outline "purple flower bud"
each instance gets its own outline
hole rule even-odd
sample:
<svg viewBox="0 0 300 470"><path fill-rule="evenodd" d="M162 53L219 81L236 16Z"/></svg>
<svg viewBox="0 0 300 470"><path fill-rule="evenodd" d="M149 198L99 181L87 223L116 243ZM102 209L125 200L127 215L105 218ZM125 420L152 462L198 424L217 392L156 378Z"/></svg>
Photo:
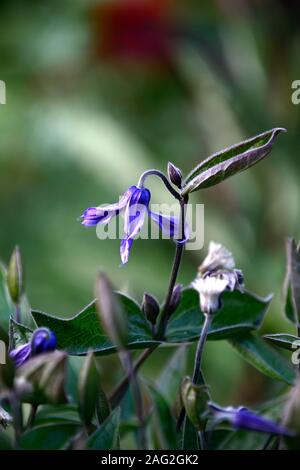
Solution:
<svg viewBox="0 0 300 470"><path fill-rule="evenodd" d="M33 333L31 341L12 350L9 354L11 358L14 362L16 367L19 367L27 361L31 357L36 356L43 353L48 352L54 351L56 348L57 342L55 334L47 328L39 328Z"/></svg>
<svg viewBox="0 0 300 470"><path fill-rule="evenodd" d="M181 189L182 185L182 173L180 169L170 162L168 164L168 172L169 180L176 186L180 189Z"/></svg>
<svg viewBox="0 0 300 470"><path fill-rule="evenodd" d="M146 317L151 324L154 325L156 324L156 321L160 311L160 307L158 302L156 298L150 294L148 293L144 293L142 305L142 309Z"/></svg>
<svg viewBox="0 0 300 470"><path fill-rule="evenodd" d="M31 352L31 343L27 343L25 344L20 346L10 351L9 355L14 362L16 367L19 367L30 358Z"/></svg>
<svg viewBox="0 0 300 470"><path fill-rule="evenodd" d="M33 334L31 341L31 356L38 355L45 352L50 352L55 350L57 345L57 340L55 335L52 331L47 328L42 327L36 330Z"/></svg>
<svg viewBox="0 0 300 470"><path fill-rule="evenodd" d="M170 302L170 307L169 305L170 313L171 313L175 312L181 300L182 296L182 290L183 286L181 284L177 284L174 288Z"/></svg>

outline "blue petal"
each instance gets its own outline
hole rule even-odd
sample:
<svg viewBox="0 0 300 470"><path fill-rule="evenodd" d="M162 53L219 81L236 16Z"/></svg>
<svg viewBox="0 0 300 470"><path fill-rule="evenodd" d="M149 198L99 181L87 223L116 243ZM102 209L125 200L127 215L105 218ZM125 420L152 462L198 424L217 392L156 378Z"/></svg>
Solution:
<svg viewBox="0 0 300 470"><path fill-rule="evenodd" d="M260 416L252 411L246 408L242 407L237 408L229 407L223 408L216 404L211 402L210 401L208 405L213 415L214 420L217 424L217 422L227 421L231 423L234 428L241 429L252 431L272 434L293 436L293 434L291 431L282 426L277 424L270 420Z"/></svg>
<svg viewBox="0 0 300 470"><path fill-rule="evenodd" d="M50 352L55 350L57 345L57 340L55 335L52 331L47 328L38 328L34 333L32 337L31 344L31 355L34 356L46 352Z"/></svg>
<svg viewBox="0 0 300 470"><path fill-rule="evenodd" d="M184 234L184 238L182 237L181 222L180 218L175 216L170 216L159 213L154 212L149 210L149 214L153 221L159 225L163 233L168 237L176 240L180 243L184 243L188 240L189 236L189 228L187 222L185 225Z"/></svg>
<svg viewBox="0 0 300 470"><path fill-rule="evenodd" d="M89 226L94 226L101 222L105 224L110 215L108 211L105 211L96 207L92 207L85 210L81 217L83 219L82 221L82 225Z"/></svg>
<svg viewBox="0 0 300 470"><path fill-rule="evenodd" d="M140 231L144 223L146 215L148 211L148 207L151 195L149 190L145 189L136 188L131 197L126 207L124 218L124 225L125 239L131 238L133 239Z"/></svg>
<svg viewBox="0 0 300 470"><path fill-rule="evenodd" d="M270 420L260 416L253 412L245 408L237 410L234 416L233 424L236 428L241 429L250 430L258 432L262 432L266 433L282 435L292 435L292 433L288 430L282 426L277 424Z"/></svg>
<svg viewBox="0 0 300 470"><path fill-rule="evenodd" d="M129 238L125 238L123 239L122 239L120 247L120 253L122 264L126 264L128 262L130 251L133 241L133 239Z"/></svg>
<svg viewBox="0 0 300 470"><path fill-rule="evenodd" d="M85 210L81 217L83 225L88 226L94 226L100 223L106 224L110 222L111 218L117 215L120 211L124 209L130 199L132 195L136 190L136 186L131 186L123 195L120 199L119 202L109 205L95 207L91 207Z"/></svg>
<svg viewBox="0 0 300 470"><path fill-rule="evenodd" d="M14 361L16 367L19 367L30 358L31 352L31 346L30 342L20 346L12 350L9 354L10 358Z"/></svg>

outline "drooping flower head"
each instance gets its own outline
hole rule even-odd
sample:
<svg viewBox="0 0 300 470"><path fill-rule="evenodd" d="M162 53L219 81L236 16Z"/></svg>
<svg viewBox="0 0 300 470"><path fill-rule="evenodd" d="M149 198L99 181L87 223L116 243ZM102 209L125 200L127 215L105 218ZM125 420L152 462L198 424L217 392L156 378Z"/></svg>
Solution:
<svg viewBox="0 0 300 470"><path fill-rule="evenodd" d="M123 264L127 263L134 238L138 235L142 228L145 221L146 215L150 216L153 221L158 224L164 234L180 242L185 242L186 238L180 241L180 223L179 218L173 216L169 216L154 212L149 209L151 194L149 190L143 187L130 186L117 203L105 206L91 207L84 211L81 217L83 226L94 226L98 224L108 224L114 216L119 215L122 211L124 214L124 235L121 244L120 251L121 259Z"/></svg>
<svg viewBox="0 0 300 470"><path fill-rule="evenodd" d="M219 244L212 241L209 246L208 254L198 269L198 275L192 283L192 287L199 292L200 300L200 305L203 313L213 313L219 309L221 305L220 296L225 291L232 291L236 289L241 290L243 287L243 275L241 270L235 268L235 261L231 253L226 248Z"/></svg>
<svg viewBox="0 0 300 470"><path fill-rule="evenodd" d="M277 424L269 419L263 417L244 407L240 407L236 408L232 407L221 407L209 401L208 406L214 423L217 424L221 422L226 422L231 424L234 428L257 432L272 434L291 436L293 433L283 426Z"/></svg>
<svg viewBox="0 0 300 470"><path fill-rule="evenodd" d="M57 340L55 334L47 328L42 327L35 330L32 336L31 341L12 350L9 354L15 363L16 367L20 367L23 363L30 359L30 358L46 352L50 352L56 350Z"/></svg>

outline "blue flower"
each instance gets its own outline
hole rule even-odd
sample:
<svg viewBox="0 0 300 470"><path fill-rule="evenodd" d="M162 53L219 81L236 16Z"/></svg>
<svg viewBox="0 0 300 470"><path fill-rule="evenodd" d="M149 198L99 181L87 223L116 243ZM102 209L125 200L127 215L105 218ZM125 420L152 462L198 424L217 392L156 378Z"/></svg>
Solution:
<svg viewBox="0 0 300 470"><path fill-rule="evenodd" d="M223 408L209 401L208 405L213 417L213 421L216 423L225 421L230 423L234 428L257 432L280 435L293 436L292 432L283 426L279 425L268 419L263 417L244 407L240 407L236 408L232 407L227 407Z"/></svg>
<svg viewBox="0 0 300 470"><path fill-rule="evenodd" d="M32 357L46 352L50 352L56 349L57 342L55 334L47 328L39 328L33 333L31 341L12 350L9 354L12 359L17 367L19 367Z"/></svg>
<svg viewBox="0 0 300 470"><path fill-rule="evenodd" d="M149 206L151 195L150 191L144 187L140 188L136 186L131 186L123 195L118 203L105 206L91 207L84 211L81 217L83 226L94 226L98 224L108 224L114 216L118 216L120 212L124 212L124 235L121 244L120 251L121 259L123 264L127 263L129 256L131 247L134 239L142 229L146 216L150 216L160 227L165 234L171 238L178 238L178 243L187 241L187 236L182 240L179 234L180 230L180 220L176 217L168 216L158 213L150 211Z"/></svg>

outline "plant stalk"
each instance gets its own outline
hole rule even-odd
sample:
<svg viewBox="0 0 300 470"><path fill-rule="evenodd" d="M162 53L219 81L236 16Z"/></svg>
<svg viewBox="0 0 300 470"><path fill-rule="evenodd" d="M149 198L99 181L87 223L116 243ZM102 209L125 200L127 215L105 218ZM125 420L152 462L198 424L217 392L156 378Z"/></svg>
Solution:
<svg viewBox="0 0 300 470"><path fill-rule="evenodd" d="M192 381L195 385L199 384L200 380L204 383L203 377L201 372L201 368L203 353L209 330L212 322L213 316L212 314L207 314L206 312L204 323L202 329L201 334L198 341L193 372ZM177 422L177 431L181 431L180 430L186 418L186 413L184 408L182 408L179 414ZM201 440L200 441L201 448L202 447Z"/></svg>
<svg viewBox="0 0 300 470"><path fill-rule="evenodd" d="M177 243L173 264L170 277L167 293L160 319L157 331L156 338L157 340L163 339L169 318L170 318L170 305L179 270L184 247L184 242L180 243ZM128 373L112 393L109 400L113 408L119 404L126 392L130 379ZM144 351L133 366L133 370L135 374L147 359L159 345L159 343ZM181 213L180 211L182 234L182 241L185 237L184 231L186 215L186 205L188 202L188 196L182 198L180 195L180 203ZM146 175L152 174L156 174L157 170L149 170L149 172L145 172ZM140 180L144 183L143 174ZM162 174L165 179L166 177Z"/></svg>

